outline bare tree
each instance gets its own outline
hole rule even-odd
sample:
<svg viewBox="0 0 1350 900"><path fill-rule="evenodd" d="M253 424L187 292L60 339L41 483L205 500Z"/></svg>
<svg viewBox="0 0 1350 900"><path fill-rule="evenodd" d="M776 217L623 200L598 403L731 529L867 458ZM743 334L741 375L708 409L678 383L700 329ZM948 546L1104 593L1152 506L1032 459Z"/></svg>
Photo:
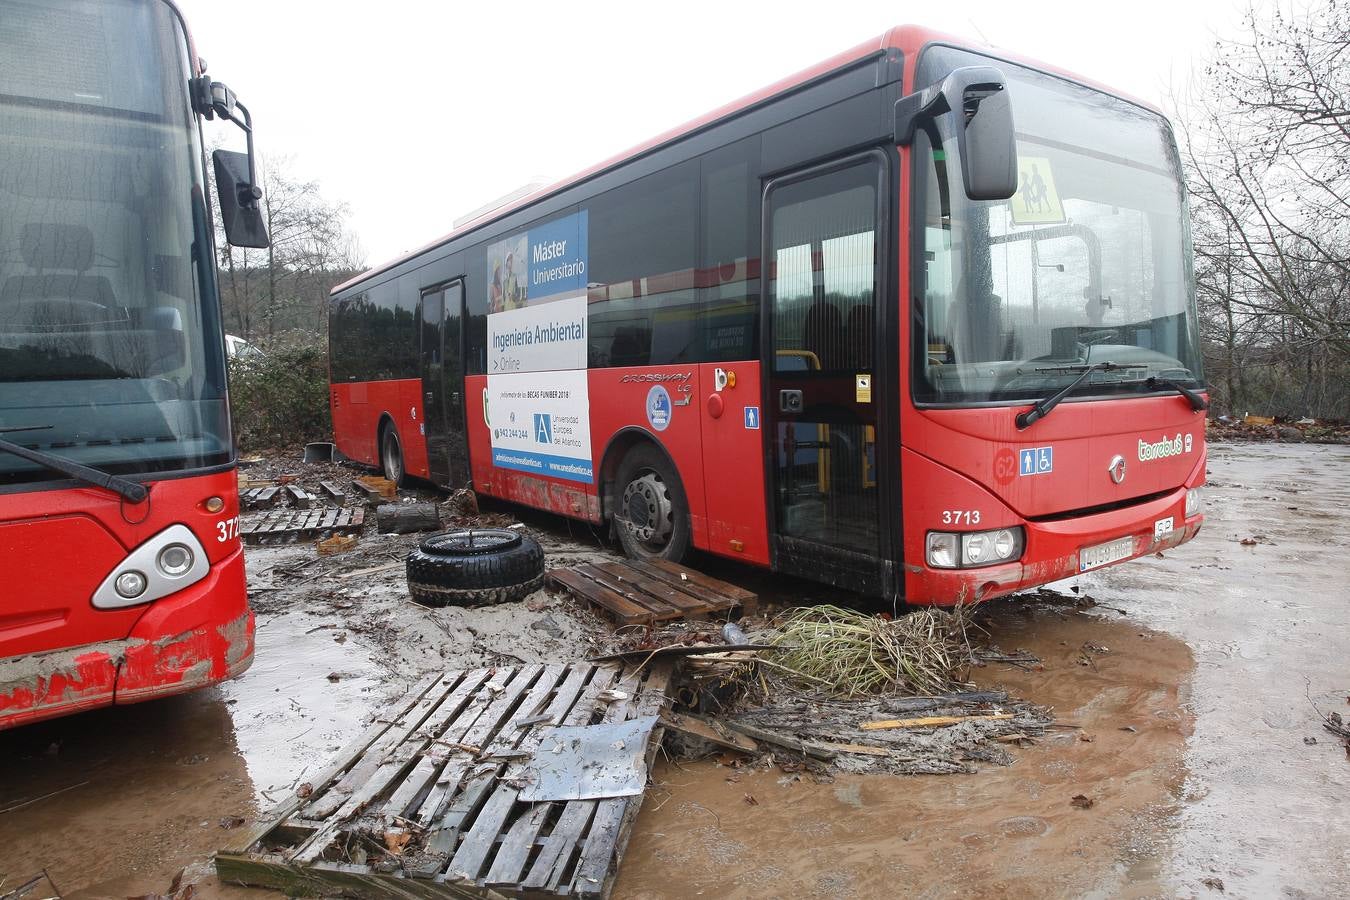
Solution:
<svg viewBox="0 0 1350 900"><path fill-rule="evenodd" d="M291 161L285 157L271 157L263 167L262 213L272 244L265 251L233 248L218 234L221 258L223 305L229 328L251 340L270 339L283 330L300 329L319 335L326 332L327 290L363 267L362 254L357 240L347 229L347 206L324 198L316 181L300 179L291 173Z"/></svg>
<svg viewBox="0 0 1350 900"><path fill-rule="evenodd" d="M1312 412L1344 418L1350 411L1350 223L1350 9L1344 0L1316 0L1306 8L1247 9L1239 37L1219 41L1180 117L1192 204L1198 290L1210 352L1211 374L1219 376L1225 402L1233 409L1262 400L1276 412Z"/></svg>

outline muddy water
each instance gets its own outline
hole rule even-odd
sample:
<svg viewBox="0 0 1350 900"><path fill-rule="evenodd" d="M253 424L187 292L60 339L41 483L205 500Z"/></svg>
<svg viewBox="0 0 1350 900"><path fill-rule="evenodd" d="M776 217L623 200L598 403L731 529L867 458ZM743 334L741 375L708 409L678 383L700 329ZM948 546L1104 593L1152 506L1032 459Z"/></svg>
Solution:
<svg viewBox="0 0 1350 900"><path fill-rule="evenodd" d="M1229 895L1313 897L1350 896L1350 760L1343 745L1321 727L1315 708L1350 719L1350 450L1344 446L1231 445L1211 448L1206 530L1192 543L1146 565L1122 566L1084 581L1084 587L1102 602L1121 606L1140 620L1184 639L1198 659L1189 702L1197 720L1184 760L1189 773L1177 838L1165 869L1169 887L1188 892L1204 877L1221 878Z"/></svg>
<svg viewBox="0 0 1350 900"><path fill-rule="evenodd" d="M639 898L705 896L1077 896L1092 892L1147 892L1156 887L1185 778L1181 755L1192 723L1184 710L1184 688L1194 664L1185 643L1129 623L1061 610L1002 604L984 618L993 639L1005 649L1023 647L1043 659L1044 671L1028 672L994 664L976 673L981 686L1001 686L1055 708L1059 722L1079 727L1053 729L1037 746L1017 751L1010 767L987 766L973 776L839 776L826 785L777 771L745 771L710 762L659 766L618 883L616 896ZM1071 804L1077 794L1093 801L1087 810ZM1084 654L1085 643L1108 649Z"/></svg>
<svg viewBox="0 0 1350 900"><path fill-rule="evenodd" d="M1350 880L1350 760L1319 724L1311 704L1346 715L1350 684L1345 648L1350 645L1350 448L1250 445L1213 449L1207 526L1196 540L1162 559L1133 562L1076 581L1104 605L1089 613L1005 603L989 611L988 627L1004 650L1023 646L1045 658L1044 672L991 665L976 677L1056 708L1059 720L1083 727L1056 731L1034 747L1014 750L1015 764L957 777L847 777L825 784L704 764L660 765L624 863L616 897L1216 895L1202 879L1221 878L1229 896L1336 896ZM540 658L584 652L583 631L564 609L504 611L487 618L434 618L403 603L394 573L370 587L307 575L293 584L260 577L258 659L246 677L214 691L50 722L0 735L0 810L32 799L32 804L0 814L0 892L46 867L67 896L118 898L165 890L177 870L197 866L233 835L219 824L228 815L250 820L354 735L388 698L427 667L479 664L500 651ZM713 565L711 569L766 591L820 593L804 584ZM595 553L557 525L548 552ZM251 577L291 557L266 550L249 556ZM207 883L205 896L256 897L259 893ZM1110 648L1079 665L1083 643ZM1078 793L1095 801L1087 810L1069 804Z"/></svg>

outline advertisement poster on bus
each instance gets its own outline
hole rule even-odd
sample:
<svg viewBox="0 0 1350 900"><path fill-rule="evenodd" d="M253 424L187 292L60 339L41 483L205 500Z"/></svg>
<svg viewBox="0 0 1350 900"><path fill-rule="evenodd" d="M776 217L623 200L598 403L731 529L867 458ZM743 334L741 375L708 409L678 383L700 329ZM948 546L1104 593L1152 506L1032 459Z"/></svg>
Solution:
<svg viewBox="0 0 1350 900"><path fill-rule="evenodd" d="M483 403L483 415L491 434L492 462L497 467L590 484L593 480L586 370L550 372L546 378L533 373L489 375Z"/></svg>
<svg viewBox="0 0 1350 900"><path fill-rule="evenodd" d="M587 364L587 212L583 210L488 245L485 278L488 289L488 375L586 368Z"/></svg>

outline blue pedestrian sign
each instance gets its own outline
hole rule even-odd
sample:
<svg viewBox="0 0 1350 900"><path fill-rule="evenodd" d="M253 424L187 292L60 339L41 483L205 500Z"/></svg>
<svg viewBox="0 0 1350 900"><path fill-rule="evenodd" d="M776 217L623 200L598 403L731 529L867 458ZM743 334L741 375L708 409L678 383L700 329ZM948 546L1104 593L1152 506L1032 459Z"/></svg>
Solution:
<svg viewBox="0 0 1350 900"><path fill-rule="evenodd" d="M744 429L755 430L760 430L760 408L757 406L748 406L744 408Z"/></svg>
<svg viewBox="0 0 1350 900"><path fill-rule="evenodd" d="M1049 473L1053 471L1053 447L1041 447L1037 448L1024 448L1019 451L1019 476L1031 476Z"/></svg>

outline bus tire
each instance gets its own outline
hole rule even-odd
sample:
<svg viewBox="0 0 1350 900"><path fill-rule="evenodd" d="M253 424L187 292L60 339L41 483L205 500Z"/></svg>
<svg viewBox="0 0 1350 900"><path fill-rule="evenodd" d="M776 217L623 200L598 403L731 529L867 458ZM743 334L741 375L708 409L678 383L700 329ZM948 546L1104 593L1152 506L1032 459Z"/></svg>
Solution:
<svg viewBox="0 0 1350 900"><path fill-rule="evenodd" d="M428 606L473 606L505 603L522 599L543 585L544 553L536 539L513 530L485 528L481 529L462 529L435 534L424 538L408 557L406 567L409 592L414 600Z"/></svg>
<svg viewBox="0 0 1350 900"><path fill-rule="evenodd" d="M397 486L402 486L405 473L404 457L400 437L396 428L392 422L385 422L379 433L380 461L383 477L392 482Z"/></svg>
<svg viewBox="0 0 1350 900"><path fill-rule="evenodd" d="M631 449L619 464L615 479L614 527L624 551L629 558L641 560L662 559L679 563L687 552L690 542L690 520L688 502L678 475L665 455L653 445L641 443Z"/></svg>

